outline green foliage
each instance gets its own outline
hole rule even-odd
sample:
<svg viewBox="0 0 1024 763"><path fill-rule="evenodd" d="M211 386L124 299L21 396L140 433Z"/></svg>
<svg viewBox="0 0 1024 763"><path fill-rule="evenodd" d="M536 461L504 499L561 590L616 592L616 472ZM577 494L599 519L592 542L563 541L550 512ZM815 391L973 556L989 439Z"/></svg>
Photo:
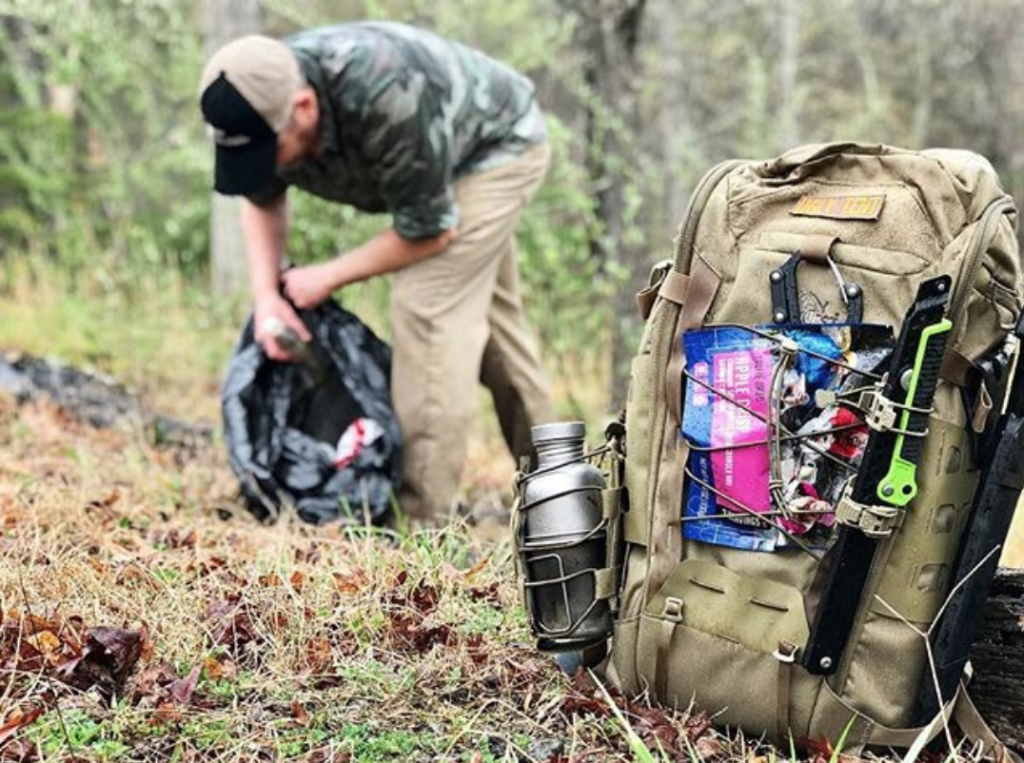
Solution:
<svg viewBox="0 0 1024 763"><path fill-rule="evenodd" d="M541 337L541 344L554 355L588 354L608 338L607 310L602 309L611 291L611 283L599 259L592 256L590 241L602 232L595 213L595 199L589 192L585 170L573 158L571 151L574 137L571 129L555 117L549 117L548 126L554 157L548 179L524 217L517 240L525 301Z"/></svg>
<svg viewBox="0 0 1024 763"><path fill-rule="evenodd" d="M479 48L533 77L548 120L554 155L553 169L518 230L524 302L555 373L567 387L607 353L613 338L632 348L629 297L649 263L669 255L671 238L694 184L709 166L729 156L768 157L801 142L852 139L919 147L930 145L962 146L990 156L1009 192L1024 190L1024 155L1016 145L1024 120L1024 101L1007 96L1024 77L1018 50L1024 27L1021 0L909 0L905 3L751 0L646 3L637 50L644 69L635 78L636 106L607 102L588 67L596 54L585 33L588 23L618 33L613 7L559 0L262 0L267 33L280 36L313 25L382 18L418 24ZM152 294L185 286L193 303L205 298L212 325L238 316L207 296L211 155L197 107L196 86L203 59L202 3L197 0L0 0L0 290L10 287L12 253L53 263L69 292L91 300L99 293L123 308L148 304ZM289 241L289 257L300 264L355 247L389 223L387 216L370 216L296 192ZM386 337L387 282L383 278L341 296ZM619 208L599 220L597 196L617 184Z"/></svg>
<svg viewBox="0 0 1024 763"><path fill-rule="evenodd" d="M1017 146L1024 115L1020 100L998 94L1011 91L1024 72L1016 54L1022 29L1020 0L912 0L900 3L815 0L794 3L795 17L787 20L781 3L762 0L680 3L669 17L671 36L659 33L647 48L648 70L682 73L686 76L650 78L647 108L668 115L680 138L669 145L664 157L675 181L691 188L702 170L727 157L769 157L797 143L852 139L915 148L934 146L964 147L990 157L1011 192L1022 187L1024 161ZM781 27L788 22L796 25L796 83L791 99L786 99L781 72L784 62ZM796 125L795 135L787 139L779 128L790 121Z"/></svg>
<svg viewBox="0 0 1024 763"><path fill-rule="evenodd" d="M160 289L170 273L202 286L208 268L210 151L204 137L194 89L203 58L197 7L172 0L152 0L37 3L13 0L11 22L0 27L0 101L13 106L0 111L0 249L50 259L66 275L70 290L94 295L97 290L138 302L140 281ZM550 177L521 225L520 254L526 303L545 347L558 354L578 349L579 337L607 337L609 326L598 306L610 291L591 253L590 240L601 233L573 129L553 116L549 123L556 156ZM460 0L438 4L411 0L369 0L345 3L269 1L264 3L269 33L286 34L303 26L366 18L388 18L422 24L481 48L523 70L544 78L557 69L571 41L571 20L549 0ZM296 263L314 262L356 246L389 224L387 216L371 216L300 193L294 193L288 257ZM386 336L387 282L383 280L343 292L343 299ZM70 116L59 108L62 95L73 103Z"/></svg>
<svg viewBox="0 0 1024 763"><path fill-rule="evenodd" d="M345 724L337 735L339 748L351 750L353 760L365 763L376 763L380 761L401 761L414 759L416 753L424 754L431 751L427 744L430 740L429 735L422 736L406 730L381 728L366 723L362 724Z"/></svg>
<svg viewBox="0 0 1024 763"><path fill-rule="evenodd" d="M0 44L0 97L17 106L4 112L0 126L0 165L6 168L0 180L0 225L7 247L55 259L62 267L95 283L129 292L141 276L152 277L167 268L195 273L203 264L207 239L207 153L194 100L200 49L188 5L167 0L128 3L100 0L89 3L64 2L50 3L13 2L12 21L3 27Z"/></svg>
<svg viewBox="0 0 1024 763"><path fill-rule="evenodd" d="M93 760L98 762L117 760L130 750L118 737L117 731L106 726L80 710L69 710L61 713L48 715L41 721L31 726L27 735L28 739L36 743L47 756L51 757L64 752L88 752Z"/></svg>

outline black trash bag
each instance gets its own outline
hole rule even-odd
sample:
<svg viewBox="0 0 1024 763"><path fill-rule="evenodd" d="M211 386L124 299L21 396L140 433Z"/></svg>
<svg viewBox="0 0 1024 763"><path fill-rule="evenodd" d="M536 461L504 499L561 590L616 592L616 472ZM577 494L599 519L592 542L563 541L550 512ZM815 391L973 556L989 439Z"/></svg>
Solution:
<svg viewBox="0 0 1024 763"><path fill-rule="evenodd" d="M222 411L231 467L240 483L247 508L261 521L275 521L283 505L293 505L301 519L317 525L337 520L350 524L383 523L399 485L401 440L389 393L391 349L355 316L330 299L316 309L297 311L313 336L307 363L281 363L269 359L254 339L253 318L248 321L232 357L222 391Z"/></svg>

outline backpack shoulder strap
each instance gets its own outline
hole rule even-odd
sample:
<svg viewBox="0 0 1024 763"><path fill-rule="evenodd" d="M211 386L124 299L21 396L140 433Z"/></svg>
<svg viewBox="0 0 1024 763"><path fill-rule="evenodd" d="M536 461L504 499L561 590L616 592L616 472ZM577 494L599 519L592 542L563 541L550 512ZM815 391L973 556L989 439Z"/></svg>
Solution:
<svg viewBox="0 0 1024 763"><path fill-rule="evenodd" d="M883 746L909 748L905 761L915 761L923 748L942 733L947 722L957 726L972 745L980 745L984 755L1002 763L1024 763L1024 759L1005 745L985 721L971 699L965 683L961 683L956 695L931 722L922 727L910 729L893 729L875 725L871 725L865 744L869 746ZM965 678L970 674L967 670Z"/></svg>
<svg viewBox="0 0 1024 763"><path fill-rule="evenodd" d="M997 760L1007 760L1013 763L1024 763L1024 758L1015 753L999 740L997 736L988 725L972 701L966 687L962 685L953 710L953 720L964 733L968 740L975 744L981 743L985 755L992 755Z"/></svg>

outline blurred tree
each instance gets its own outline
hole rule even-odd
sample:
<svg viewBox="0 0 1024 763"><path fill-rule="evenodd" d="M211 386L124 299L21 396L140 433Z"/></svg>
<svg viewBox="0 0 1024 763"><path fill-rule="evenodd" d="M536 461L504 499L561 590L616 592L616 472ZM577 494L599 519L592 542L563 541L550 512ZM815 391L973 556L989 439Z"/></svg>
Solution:
<svg viewBox="0 0 1024 763"><path fill-rule="evenodd" d="M800 14L802 4L801 0L782 0L779 16L780 36L779 86L780 94L779 99L780 103L778 123L779 149L783 151L799 143L797 81L799 62Z"/></svg>
<svg viewBox="0 0 1024 763"><path fill-rule="evenodd" d="M211 196L210 225L210 259L211 285L215 294L228 296L242 294L247 287L247 259L240 219L240 202L237 198L225 197L213 192ZM207 0L203 3L204 17L204 51L207 58L222 46L239 37L260 33L263 28L263 16L260 0Z"/></svg>
<svg viewBox="0 0 1024 763"><path fill-rule="evenodd" d="M767 158L800 142L855 139L918 148L938 144L975 150L991 159L1009 191L1024 196L1024 101L1013 96L1024 81L1024 0L490 0L69 0L0 0L0 252L26 252L74 274L75 289L96 287L132 298L140 280L182 275L205 290L220 266L210 261L211 238L232 240L210 217L210 148L203 135L194 92L207 45L260 27L279 36L302 27L368 18L413 22L481 49L533 77L548 119L555 160L550 177L523 221L520 240L525 299L562 389L573 389L582 376L597 376L588 386L606 388L613 368L612 397L621 397L636 330L632 299L653 261L665 257L693 186L707 168L726 157ZM289 255L298 261L320 258L359 243L388 221L295 193ZM342 298L373 299L367 318L383 310L388 285L383 281L343 292ZM243 266L245 257L215 242L229 266Z"/></svg>
<svg viewBox="0 0 1024 763"><path fill-rule="evenodd" d="M196 191L209 185L198 174L209 149L197 139L199 122L194 105L199 52L192 7L168 0L35 3L30 0L2 0L0 13L7 21L0 29L0 80L6 85L13 108L4 110L0 132L0 166L7 169L6 185L17 198L16 214L5 215L1 224L19 252L48 257L70 273L77 289L98 287L132 296L140 278L177 278L205 259L207 214L197 202ZM16 27L16 38L6 34Z"/></svg>
<svg viewBox="0 0 1024 763"><path fill-rule="evenodd" d="M566 9L573 13L577 22L575 44L582 63L582 78L586 86L583 101L586 117L586 164L597 199L597 211L603 230L591 240L592 254L622 281L612 300L613 316L610 399L614 407L622 406L625 398L630 361L635 351L638 323L633 292L646 276L650 264L647 247L645 204L641 201L643 184L639 173L645 164L641 155L641 126L644 122L638 99L642 83L641 34L647 0L563 0Z"/></svg>

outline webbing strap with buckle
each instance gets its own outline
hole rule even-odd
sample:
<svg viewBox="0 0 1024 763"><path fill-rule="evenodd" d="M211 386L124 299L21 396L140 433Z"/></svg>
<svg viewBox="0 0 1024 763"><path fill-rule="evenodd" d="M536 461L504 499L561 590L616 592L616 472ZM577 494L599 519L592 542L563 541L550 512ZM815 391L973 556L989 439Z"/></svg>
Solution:
<svg viewBox="0 0 1024 763"><path fill-rule="evenodd" d="M857 406L865 413L865 422L868 427L876 431L890 431L896 426L898 411L896 403L876 390L861 392Z"/></svg>
<svg viewBox="0 0 1024 763"><path fill-rule="evenodd" d="M780 745L791 736L791 713L790 709L793 677L793 669L795 664L798 646L789 642L782 641L772 656L779 662L777 689L777 741Z"/></svg>
<svg viewBox="0 0 1024 763"><path fill-rule="evenodd" d="M646 321L649 317L664 281L672 269L673 262L669 260L663 260L654 265L651 271L648 285L636 294L636 300L639 314L642 320Z"/></svg>
<svg viewBox="0 0 1024 763"><path fill-rule="evenodd" d="M859 530L865 535L874 539L882 539L891 536L893 532L901 526L905 517L905 511L897 507L877 504L868 504L860 503L852 499L849 485L844 492L836 508L835 515L838 522L842 524Z"/></svg>
<svg viewBox="0 0 1024 763"><path fill-rule="evenodd" d="M522 473L517 471L513 482L514 500L511 509L511 529L514 543L518 549L521 545L521 534L523 525L521 481ZM529 612L529 603L523 583L525 579L525 563L518 551L512 555L517 588L524 607Z"/></svg>
<svg viewBox="0 0 1024 763"><path fill-rule="evenodd" d="M682 623L683 613L683 601L676 597L667 597L662 612L656 642L655 681L655 692L658 699L663 702L667 702L668 659L672 638L678 624Z"/></svg>

